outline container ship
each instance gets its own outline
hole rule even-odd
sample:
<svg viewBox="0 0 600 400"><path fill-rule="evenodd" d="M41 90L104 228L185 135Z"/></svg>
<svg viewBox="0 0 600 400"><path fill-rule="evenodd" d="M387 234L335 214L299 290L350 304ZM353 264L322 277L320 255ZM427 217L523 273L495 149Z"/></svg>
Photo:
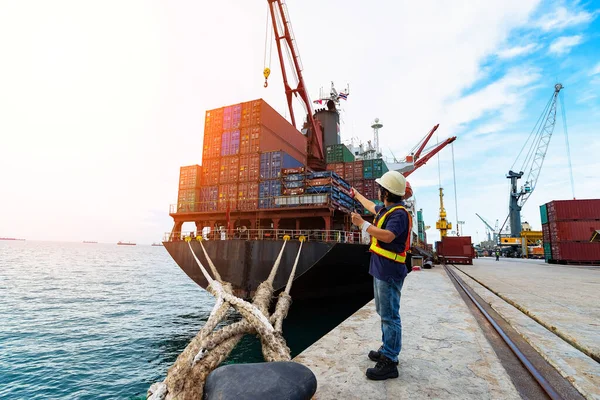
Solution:
<svg viewBox="0 0 600 400"><path fill-rule="evenodd" d="M317 299L329 297L358 296L372 297L372 279L368 273L370 257L367 244L361 243L360 231L351 225L350 212L355 211L372 220L373 216L350 196L352 186L366 197L376 201L376 180L389 170L382 158L364 159L370 154L381 156L377 152L363 151L339 143L339 114L334 104L313 114L323 130L324 166L319 169L308 165L310 140L264 101L259 99L206 112L202 164L180 167L178 203L171 205L170 215L174 220L174 228L165 235L164 246L175 261L190 278L205 289L207 284L184 238L201 236L205 247L224 280L232 283L236 296L251 299L258 285L266 279L279 253L285 236L290 236L274 286L276 290L284 287L294 262L300 243L300 236L305 239L291 295L296 299ZM413 243L415 251L429 254L421 210L416 212L415 200L409 200L407 205L414 218ZM392 165L407 175L444 147L444 142L420 159L413 155L409 163ZM204 265L208 265L199 241L191 240L193 251ZM194 231L181 231L185 222L194 222ZM430 138L435 128L425 138Z"/></svg>
<svg viewBox="0 0 600 400"><path fill-rule="evenodd" d="M333 86L330 95L312 102L309 97L295 40L291 33L291 23L282 1L269 1L270 13L282 74L290 121L286 120L262 99L250 101L206 111L201 165L181 167L177 203L169 210L174 222L173 230L166 234L163 244L172 257L191 279L206 289L207 284L184 237L202 237L204 246L224 280L232 283L235 294L243 298L251 298L259 283L266 279L284 242L284 237L290 236L274 285L276 290L283 288L291 270L302 238L305 239L291 294L294 300L349 296L364 298L365 302L373 297L372 280L368 273L370 255L367 245L362 243L359 231L351 225L350 211L356 211L373 220L349 194L353 186L370 200L377 197L375 179L381 177L389 168L379 152L378 137L379 121L374 122L374 143L363 152L348 148L340 141L340 116L336 105L348 99L349 89L338 93ZM423 150L437 125L404 162L391 167L407 176L455 138L448 139L421 157ZM415 220L412 244L426 251L425 233L417 231L423 226L412 202L409 206ZM297 125L292 102L296 97L306 112L303 123ZM192 250L202 263L207 263L199 241L191 239ZM195 224L193 232L182 232L185 222ZM270 68L264 67L265 89L268 85ZM284 53L289 53L293 62L286 66ZM326 106L314 111L313 104Z"/></svg>

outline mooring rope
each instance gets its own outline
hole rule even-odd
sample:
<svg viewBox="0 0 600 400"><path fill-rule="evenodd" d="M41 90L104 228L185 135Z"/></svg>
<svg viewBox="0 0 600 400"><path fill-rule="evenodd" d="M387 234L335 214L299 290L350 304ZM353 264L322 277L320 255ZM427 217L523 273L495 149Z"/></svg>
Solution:
<svg viewBox="0 0 600 400"><path fill-rule="evenodd" d="M208 283L207 290L217 298L207 321L196 337L189 344L169 370L166 379L162 382L153 384L148 391L148 400L195 399L202 397L205 379L229 354L244 334L259 334L265 361L287 361L291 359L289 350L282 335L282 324L291 304L290 292L305 237L300 238L301 243L291 272L285 290L279 295L274 313L269 316L268 310L273 294L273 283L287 242L290 238L286 236L282 247L266 281L262 282L256 290L252 304L232 295L231 283L223 282L199 237L200 244L215 279L211 278L208 272L196 255L188 239L188 245L197 264ZM234 307L242 316L243 320L214 331L214 329L225 316L230 307Z"/></svg>

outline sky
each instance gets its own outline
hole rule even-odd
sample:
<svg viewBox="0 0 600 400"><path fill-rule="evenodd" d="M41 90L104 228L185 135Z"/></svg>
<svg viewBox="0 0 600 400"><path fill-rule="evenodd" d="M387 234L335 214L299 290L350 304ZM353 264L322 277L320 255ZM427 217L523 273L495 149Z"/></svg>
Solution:
<svg viewBox="0 0 600 400"><path fill-rule="evenodd" d="M264 0L178 1L16 1L0 0L0 236L43 240L116 242L122 240L150 243L160 241L173 225L168 206L176 202L179 166L201 163L204 111L262 97L284 116L288 115L277 52L266 63L272 69L268 89L263 87L268 3ZM339 90L349 84L350 96L342 105L342 139L372 139L371 123L377 116L383 124L379 139L385 156L402 158L437 123L441 124L434 141L457 135L457 142L410 176L418 207L423 210L430 243L440 237L434 226L439 212L438 184L443 186L446 211L451 222L465 221L460 233L483 241L486 229L475 213L501 225L508 213L508 172L554 90L555 82L562 82L576 198L600 198L598 123L600 119L600 1L515 0L453 1L402 1L288 0L287 5L311 98L333 81ZM539 206L552 200L573 198L563 123L558 119L537 187L522 210L523 220L540 230Z"/></svg>

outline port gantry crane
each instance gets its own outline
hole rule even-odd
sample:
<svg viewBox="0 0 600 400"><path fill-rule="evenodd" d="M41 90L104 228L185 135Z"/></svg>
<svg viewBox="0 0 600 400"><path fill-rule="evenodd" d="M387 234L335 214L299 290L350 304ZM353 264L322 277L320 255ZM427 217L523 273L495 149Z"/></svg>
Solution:
<svg viewBox="0 0 600 400"><path fill-rule="evenodd" d="M287 8L283 0L267 0L269 4L269 9L279 57L286 97L289 109L292 124L297 128L292 104L293 96L300 97L307 114L308 142L307 161L307 165L314 170L326 170L323 142L324 144L323 131L321 124L315 117L302 72L303 69L291 24ZM295 88L291 87L288 79L288 74L285 65L283 51L285 47L292 72L298 82ZM265 71L265 78L267 78L269 72Z"/></svg>
<svg viewBox="0 0 600 400"><path fill-rule="evenodd" d="M511 168L506 176L510 181L511 185L509 203L509 214L507 218L510 222L511 237L516 238L521 237L522 226L521 225L521 212L522 208L535 189L554 129L556 121L557 100L560 92L563 88L563 84L557 83L554 87L554 91L537 122ZM531 142L529 149L524 159L520 172L515 172L513 169L530 140ZM517 181L524 176L526 170L527 172L527 177L524 185L518 188ZM502 227L506 224L506 219Z"/></svg>

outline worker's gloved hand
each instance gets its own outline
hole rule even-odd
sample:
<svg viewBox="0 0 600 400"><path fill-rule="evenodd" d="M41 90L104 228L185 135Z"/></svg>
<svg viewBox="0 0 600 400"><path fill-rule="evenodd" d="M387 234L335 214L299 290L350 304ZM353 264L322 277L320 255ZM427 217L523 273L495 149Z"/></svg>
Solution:
<svg viewBox="0 0 600 400"><path fill-rule="evenodd" d="M356 192L354 188L352 187L351 186L350 192L350 196L353 198L355 198Z"/></svg>

